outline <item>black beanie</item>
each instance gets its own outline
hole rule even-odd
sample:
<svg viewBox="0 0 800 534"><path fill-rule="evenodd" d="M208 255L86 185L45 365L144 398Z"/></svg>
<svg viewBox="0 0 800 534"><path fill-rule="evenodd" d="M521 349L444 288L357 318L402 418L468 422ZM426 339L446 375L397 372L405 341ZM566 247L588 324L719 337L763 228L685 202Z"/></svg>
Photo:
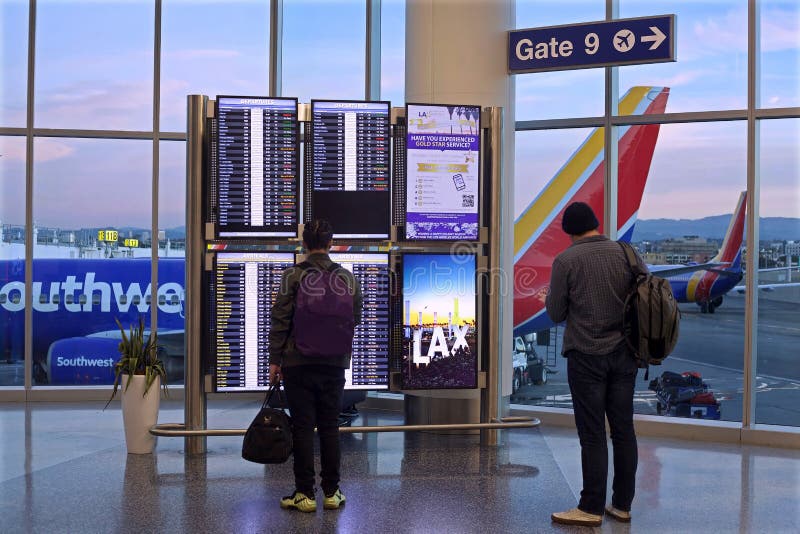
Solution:
<svg viewBox="0 0 800 534"><path fill-rule="evenodd" d="M564 211L562 219L562 228L564 232L570 235L580 235L599 227L599 223L593 211L589 205L583 202L572 202Z"/></svg>

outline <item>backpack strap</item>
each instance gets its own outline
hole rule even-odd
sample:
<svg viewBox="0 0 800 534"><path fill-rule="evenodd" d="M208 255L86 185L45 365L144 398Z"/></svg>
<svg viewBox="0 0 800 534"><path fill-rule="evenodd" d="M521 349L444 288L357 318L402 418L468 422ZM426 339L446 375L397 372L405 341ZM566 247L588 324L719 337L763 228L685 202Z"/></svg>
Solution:
<svg viewBox="0 0 800 534"><path fill-rule="evenodd" d="M622 249L625 255L629 269L635 278L645 274L639 265L635 250L633 248L630 244L622 241L618 241L618 243Z"/></svg>

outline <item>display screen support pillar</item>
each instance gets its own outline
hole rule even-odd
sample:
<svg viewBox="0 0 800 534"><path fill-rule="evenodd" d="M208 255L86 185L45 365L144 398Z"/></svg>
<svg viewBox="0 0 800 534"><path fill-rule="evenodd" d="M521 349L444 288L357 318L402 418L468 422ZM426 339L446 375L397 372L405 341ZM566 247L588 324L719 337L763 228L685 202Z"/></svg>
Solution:
<svg viewBox="0 0 800 534"><path fill-rule="evenodd" d="M185 426L187 430L199 430L206 429L206 417L207 411L203 372L202 321L202 276L205 245L203 230L203 159L208 101L208 97L204 95L188 95L187 100L187 128L186 229L185 335L185 366L184 370L185 390ZM185 438L185 451L187 455L205 454L207 445L205 436L189 436Z"/></svg>

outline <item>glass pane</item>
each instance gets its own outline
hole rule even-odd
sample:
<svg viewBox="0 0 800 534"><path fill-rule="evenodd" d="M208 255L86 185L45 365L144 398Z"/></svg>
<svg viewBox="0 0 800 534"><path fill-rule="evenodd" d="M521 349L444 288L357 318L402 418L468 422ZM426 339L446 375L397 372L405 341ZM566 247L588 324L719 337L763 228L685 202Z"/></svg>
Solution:
<svg viewBox="0 0 800 534"><path fill-rule="evenodd" d="M24 137L0 137L0 219L0 386L24 386L24 305L25 209L25 167L26 141Z"/></svg>
<svg viewBox="0 0 800 534"><path fill-rule="evenodd" d="M783 107L800 106L800 4L795 0L763 0L759 2L760 10L760 43L761 107Z"/></svg>
<svg viewBox="0 0 800 534"><path fill-rule="evenodd" d="M601 220L603 216L604 173L603 128L516 132L514 231L514 336L513 373L514 381L512 401L516 403L571 407L565 361L560 355L563 327L555 328L544 311L544 296L549 286L552 263L555 255L568 247L570 240L560 227L560 214L569 201L578 200L590 203Z"/></svg>
<svg viewBox="0 0 800 534"><path fill-rule="evenodd" d="M619 67L619 87L621 93L635 85L668 87L672 90L667 112L707 111L729 109L743 109L747 107L747 0L732 0L724 3L714 0L698 0L690 2L675 2L671 0L620 0L620 18L625 18L666 14L676 14L676 62Z"/></svg>
<svg viewBox="0 0 800 534"><path fill-rule="evenodd" d="M158 319L159 341L164 348L163 355L169 384L182 384L184 379L184 350L185 315L184 311L185 297L185 193L186 173L185 166L186 158L185 151L186 143L181 141L162 141L160 145L159 196L159 224L160 230L158 238L159 247L158 282L159 288Z"/></svg>
<svg viewBox="0 0 800 534"><path fill-rule="evenodd" d="M299 97L300 102L307 102L311 99L363 99L365 92L366 7L364 1L348 0L326 2L299 0L284 3L283 40L283 96Z"/></svg>
<svg viewBox="0 0 800 534"><path fill-rule="evenodd" d="M744 192L746 188L746 122L725 122L661 125L641 204L631 240L653 272L669 280L681 311L680 338L674 351L660 367L650 367L650 380L657 380L667 372L696 374L701 378L694 384L688 379L682 390L645 383L642 371L636 384L635 409L636 413L659 414L669 417L689 417L741 421L744 347L744 297L733 288L740 284L742 269L741 259L744 228ZM696 269L682 274L669 274L669 270L681 265L715 262L715 270ZM622 155L628 141L621 128L620 155L620 180L628 165ZM647 162L643 153L641 160L630 162L630 169L636 169L638 162L647 173Z"/></svg>
<svg viewBox="0 0 800 534"><path fill-rule="evenodd" d="M405 3L399 0L382 1L381 8L381 99L391 101L393 106L400 107L404 105L405 100Z"/></svg>
<svg viewBox="0 0 800 534"><path fill-rule="evenodd" d="M796 409L800 398L800 367L797 360L797 348L800 344L800 223L800 154L797 149L800 144L800 119L766 120L760 122L760 173L761 181L758 292L756 414L756 423L800 426L800 412Z"/></svg>
<svg viewBox="0 0 800 534"><path fill-rule="evenodd" d="M152 144L148 141L44 138L34 140L34 217L36 221L33 280L33 329L34 385L91 385L110 384L113 379L112 363L118 358L117 347L120 335L115 318L126 327L143 315L149 325L151 253L149 248L151 219Z"/></svg>
<svg viewBox="0 0 800 534"><path fill-rule="evenodd" d="M24 127L26 123L27 59L28 41L28 3L21 0L0 2L0 61L2 61L2 69L0 73L0 126L9 127Z"/></svg>
<svg viewBox="0 0 800 534"><path fill-rule="evenodd" d="M578 70L521 74L516 75L516 93L515 116L516 120L526 120L594 116L604 115L604 68ZM516 5L516 28L521 29L594 21L605 20L605 2L596 0L575 0L567 2L559 0L517 0Z"/></svg>
<svg viewBox="0 0 800 534"><path fill-rule="evenodd" d="M46 0L37 2L35 110L35 127L124 130L152 130L154 6L152 2L91 2Z"/></svg>
<svg viewBox="0 0 800 534"><path fill-rule="evenodd" d="M269 94L269 1L256 2L241 0L231 2L222 0L206 2L164 2L162 17L161 110L161 131L186 131L186 95L191 94L205 94L214 99L216 95L260 96Z"/></svg>

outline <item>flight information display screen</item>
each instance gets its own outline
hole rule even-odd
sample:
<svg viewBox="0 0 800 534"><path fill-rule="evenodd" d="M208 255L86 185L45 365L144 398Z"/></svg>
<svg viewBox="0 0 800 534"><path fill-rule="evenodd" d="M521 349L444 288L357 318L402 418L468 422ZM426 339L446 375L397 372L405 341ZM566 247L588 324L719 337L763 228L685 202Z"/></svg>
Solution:
<svg viewBox="0 0 800 534"><path fill-rule="evenodd" d="M296 237L299 217L299 131L297 98L273 98L218 96L216 102L217 134L217 182L218 202L217 237Z"/></svg>
<svg viewBox="0 0 800 534"><path fill-rule="evenodd" d="M477 240L479 235L480 106L460 106L407 104L407 137L406 160L407 178L405 234L407 240Z"/></svg>
<svg viewBox="0 0 800 534"><path fill-rule="evenodd" d="M215 325L216 376L215 381L217 391L259 391L268 389L270 312L280 286L282 272L294 264L294 253L218 253L214 273L215 289L212 321Z"/></svg>
<svg viewBox="0 0 800 534"><path fill-rule="evenodd" d="M311 100L312 132L311 136L312 166L312 217L316 219L326 219L333 225L335 237L344 238L384 239L389 237L390 215L390 102L325 101Z"/></svg>
<svg viewBox="0 0 800 534"><path fill-rule="evenodd" d="M346 389L388 389L389 379L390 287L389 254L380 253L331 253L329 258L354 274L361 286L363 297L362 323L356 327L350 368L345 371Z"/></svg>
<svg viewBox="0 0 800 534"><path fill-rule="evenodd" d="M478 363L476 319L476 260L476 255L424 254L405 254L402 258L403 338L402 365L402 389L441 389L476 388Z"/></svg>

